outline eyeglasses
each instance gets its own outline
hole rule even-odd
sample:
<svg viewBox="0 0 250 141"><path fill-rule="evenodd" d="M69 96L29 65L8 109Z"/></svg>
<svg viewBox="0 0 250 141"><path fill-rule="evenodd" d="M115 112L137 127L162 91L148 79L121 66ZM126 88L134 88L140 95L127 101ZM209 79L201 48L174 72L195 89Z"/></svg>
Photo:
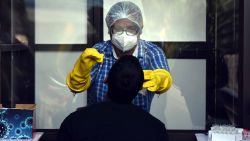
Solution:
<svg viewBox="0 0 250 141"><path fill-rule="evenodd" d="M139 28L135 27L130 27L125 29L121 27L112 27L111 33L114 34L118 34L119 35L123 34L124 30L126 33L126 35L131 36L137 35L139 31Z"/></svg>

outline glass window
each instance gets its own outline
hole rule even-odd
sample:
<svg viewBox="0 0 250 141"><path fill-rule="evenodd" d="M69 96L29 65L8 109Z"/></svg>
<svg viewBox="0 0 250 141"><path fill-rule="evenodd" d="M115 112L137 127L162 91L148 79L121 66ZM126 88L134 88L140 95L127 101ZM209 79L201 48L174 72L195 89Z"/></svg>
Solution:
<svg viewBox="0 0 250 141"><path fill-rule="evenodd" d="M144 20L141 38L153 43L163 50L168 60L170 71L173 76L173 86L169 91L159 96L155 94L150 112L159 119L166 124L167 130L207 130L214 124L230 124L238 126L241 121L241 89L240 85L243 78L240 73L241 61L239 54L242 50L239 44L239 0L185 0L181 1L167 0L160 0L156 2L152 0L132 0L141 8ZM84 92L74 96L65 84L66 76L73 67L76 60L84 49L102 41L111 39L104 19L109 8L117 1L113 0L26 0L0 0L0 72L1 76L0 83L0 96L1 104L12 106L17 103L36 103L36 128L43 129L58 129L63 119L78 108L86 105L87 94Z"/></svg>
<svg viewBox="0 0 250 141"><path fill-rule="evenodd" d="M86 44L87 42L87 0L73 0L75 1L67 0L36 0L35 5L35 43L40 44Z"/></svg>
<svg viewBox="0 0 250 141"><path fill-rule="evenodd" d="M159 119L165 124L167 129L172 130L206 130L206 59L168 59L170 67L171 72L174 82L170 90L163 94L159 96L155 96L152 103L151 108L151 113Z"/></svg>
<svg viewBox="0 0 250 141"><path fill-rule="evenodd" d="M35 65L36 66L35 73L35 78L36 87L35 85L36 119L36 128L41 129L55 129L60 127L61 123L66 117L69 114L74 111L78 108L86 105L86 93L81 93L74 96L73 95L68 88L65 83L67 73L70 71L74 64L74 62L80 54L80 52L36 52L35 57L36 60Z"/></svg>

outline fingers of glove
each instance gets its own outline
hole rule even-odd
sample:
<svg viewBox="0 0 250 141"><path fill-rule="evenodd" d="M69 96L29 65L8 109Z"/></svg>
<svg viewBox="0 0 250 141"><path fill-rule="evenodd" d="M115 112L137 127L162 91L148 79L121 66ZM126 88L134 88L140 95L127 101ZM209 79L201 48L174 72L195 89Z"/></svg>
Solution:
<svg viewBox="0 0 250 141"><path fill-rule="evenodd" d="M153 82L149 81L145 81L143 84L143 88L153 87L152 86L154 85Z"/></svg>
<svg viewBox="0 0 250 141"><path fill-rule="evenodd" d="M153 92L157 90L158 88L158 86L152 81L147 81L143 83L143 88L147 88L146 89Z"/></svg>
<svg viewBox="0 0 250 141"><path fill-rule="evenodd" d="M143 83L143 88L149 88L154 87L158 87L156 83L154 82L156 81L147 81Z"/></svg>
<svg viewBox="0 0 250 141"><path fill-rule="evenodd" d="M156 92L158 88L159 87L154 86L156 87L149 87L148 90L152 92Z"/></svg>
<svg viewBox="0 0 250 141"><path fill-rule="evenodd" d="M75 77L84 78L88 75L89 75L90 72L92 67L93 63L88 63L80 61L77 61L72 71L71 70L71 75L74 75Z"/></svg>
<svg viewBox="0 0 250 141"><path fill-rule="evenodd" d="M100 54L99 52L97 53L91 55L93 56L90 56L91 60L96 60L94 61L100 63L103 62L104 56L104 54Z"/></svg>
<svg viewBox="0 0 250 141"><path fill-rule="evenodd" d="M99 63L103 61L104 56L105 55L100 53L94 48L86 48L82 55L82 60L85 60L87 63L92 62L99 62Z"/></svg>
<svg viewBox="0 0 250 141"><path fill-rule="evenodd" d="M167 88L169 88L170 87L172 83L172 79L171 74L167 71L162 69L159 69L155 70L155 73L157 73L159 77L160 75L163 79L161 83L162 87Z"/></svg>
<svg viewBox="0 0 250 141"><path fill-rule="evenodd" d="M151 75L153 71L151 70L143 70L144 74L144 80L150 80L151 79Z"/></svg>
<svg viewBox="0 0 250 141"><path fill-rule="evenodd" d="M85 79L77 78L73 76L73 78L71 74L68 74L67 78L66 79L66 83L70 89L71 91L79 93L77 92L81 92L87 89L90 85L90 79L91 79L89 75L89 77Z"/></svg>

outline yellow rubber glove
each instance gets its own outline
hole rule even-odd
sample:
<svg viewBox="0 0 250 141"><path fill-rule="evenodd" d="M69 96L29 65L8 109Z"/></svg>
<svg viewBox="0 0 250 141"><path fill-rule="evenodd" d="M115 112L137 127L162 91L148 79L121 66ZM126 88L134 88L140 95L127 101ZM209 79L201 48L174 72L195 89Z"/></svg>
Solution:
<svg viewBox="0 0 250 141"><path fill-rule="evenodd" d="M159 94L166 92L171 86L172 84L172 77L170 73L167 70L163 69L156 69L154 70L143 70L144 74L144 79L143 88L145 88L150 91Z"/></svg>
<svg viewBox="0 0 250 141"><path fill-rule="evenodd" d="M91 73L92 68L95 64L103 62L104 56L104 54L100 54L95 48L86 48L76 62L73 69L72 70L68 75L66 81L67 84L70 89L74 92L78 93L83 91L89 88L91 80L90 71Z"/></svg>

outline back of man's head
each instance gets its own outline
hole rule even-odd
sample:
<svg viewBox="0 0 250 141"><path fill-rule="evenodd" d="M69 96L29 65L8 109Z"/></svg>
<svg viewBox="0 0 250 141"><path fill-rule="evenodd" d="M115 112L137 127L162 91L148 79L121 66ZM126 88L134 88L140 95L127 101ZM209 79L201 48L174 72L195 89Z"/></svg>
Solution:
<svg viewBox="0 0 250 141"><path fill-rule="evenodd" d="M127 56L123 56L116 61L109 72L107 81L108 83L108 96L111 101L118 103L124 104L131 103L131 102L135 97L138 93L138 91L142 88L144 77L142 68L137 58L133 56L129 55L125 55Z"/></svg>

